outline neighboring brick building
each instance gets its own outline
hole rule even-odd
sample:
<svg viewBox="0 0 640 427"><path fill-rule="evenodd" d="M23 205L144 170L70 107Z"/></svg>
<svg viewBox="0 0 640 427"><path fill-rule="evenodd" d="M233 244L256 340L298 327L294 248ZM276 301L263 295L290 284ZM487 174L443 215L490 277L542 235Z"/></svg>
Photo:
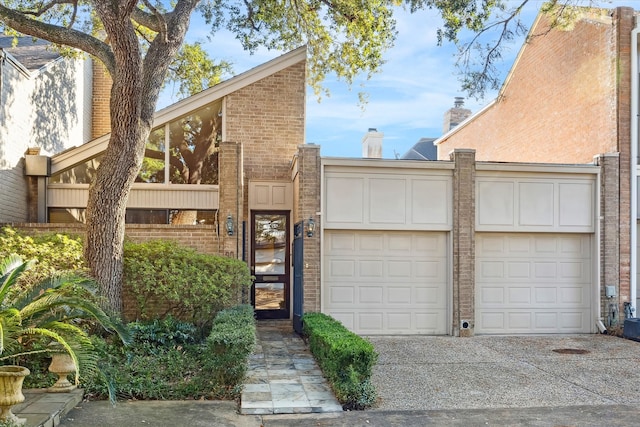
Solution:
<svg viewBox="0 0 640 427"><path fill-rule="evenodd" d="M621 313L625 303L631 302L635 291L635 278L631 278L631 257L636 221L632 219L631 199L633 171L631 165L631 37L635 22L634 9L620 6L614 10L594 9L581 9L577 20L566 27L549 29L549 19L541 14L532 26L528 40L521 50L496 99L464 123L436 141L439 159L445 159L454 148L475 148L477 160L508 162L582 164L594 162L594 155L617 152L615 172L611 170L613 160L608 160L609 177L615 175L618 181L615 187L609 185L608 205L602 206L601 241L609 243L601 248L602 256L608 260L601 272L602 281L616 286L620 293L616 297ZM615 211L616 215L603 215Z"/></svg>

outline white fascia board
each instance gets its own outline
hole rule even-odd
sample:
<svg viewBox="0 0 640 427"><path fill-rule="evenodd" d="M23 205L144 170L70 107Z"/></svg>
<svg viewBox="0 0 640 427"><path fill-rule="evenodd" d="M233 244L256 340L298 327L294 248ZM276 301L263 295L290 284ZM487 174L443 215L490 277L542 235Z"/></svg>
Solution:
<svg viewBox="0 0 640 427"><path fill-rule="evenodd" d="M458 125L440 137L433 141L433 144L436 146L440 144L447 139L461 130L469 123L473 121L478 117L485 113L497 103L497 99L495 99L486 105L481 109L464 120Z"/></svg>
<svg viewBox="0 0 640 427"><path fill-rule="evenodd" d="M387 160L379 159L351 158L327 157L321 157L321 163L323 167L330 166L366 167L387 168L425 169L454 169L454 163L450 161L434 161L412 160L397 160L391 159Z"/></svg>
<svg viewBox="0 0 640 427"><path fill-rule="evenodd" d="M51 168L51 173L53 174L66 169L74 165L92 158L105 151L111 134L107 134L86 143L78 147L73 147L53 156L52 155Z"/></svg>
<svg viewBox="0 0 640 427"><path fill-rule="evenodd" d="M214 101L222 98L267 77L298 63L306 59L307 54L306 45L258 66L221 83L156 112L154 118L154 127L185 115Z"/></svg>
<svg viewBox="0 0 640 427"><path fill-rule="evenodd" d="M0 49L1 50L3 51L3 55L6 62L10 64L26 77L31 79L32 75L31 72L18 61L15 57L5 50L4 49Z"/></svg>

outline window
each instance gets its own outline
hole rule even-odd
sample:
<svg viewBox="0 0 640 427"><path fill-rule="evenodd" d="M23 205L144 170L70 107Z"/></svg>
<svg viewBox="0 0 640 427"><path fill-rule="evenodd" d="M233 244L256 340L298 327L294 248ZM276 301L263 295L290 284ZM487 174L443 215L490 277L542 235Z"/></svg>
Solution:
<svg viewBox="0 0 640 427"><path fill-rule="evenodd" d="M139 173L136 182L153 183L165 183L165 128L163 127L154 130L151 132L146 144L145 151L145 156Z"/></svg>
<svg viewBox="0 0 640 427"><path fill-rule="evenodd" d="M216 218L216 211L210 210L187 210L165 209L127 209L125 215L125 223L130 224L147 224L200 225L211 225L215 224ZM49 223L86 223L86 209L82 208L49 208Z"/></svg>
<svg viewBox="0 0 640 427"><path fill-rule="evenodd" d="M62 172L56 173L50 177L50 183L84 184L90 184L94 177L97 169L102 159L102 155L100 155L95 157Z"/></svg>

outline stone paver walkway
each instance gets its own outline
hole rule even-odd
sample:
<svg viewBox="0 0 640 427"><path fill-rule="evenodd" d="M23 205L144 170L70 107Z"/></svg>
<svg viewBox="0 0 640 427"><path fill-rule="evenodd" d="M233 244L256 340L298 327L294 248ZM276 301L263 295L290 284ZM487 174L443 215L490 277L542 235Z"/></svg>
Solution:
<svg viewBox="0 0 640 427"><path fill-rule="evenodd" d="M249 371L242 391L240 414L283 414L341 412L342 408L302 339L293 332L291 321L257 321L257 345L249 363Z"/></svg>

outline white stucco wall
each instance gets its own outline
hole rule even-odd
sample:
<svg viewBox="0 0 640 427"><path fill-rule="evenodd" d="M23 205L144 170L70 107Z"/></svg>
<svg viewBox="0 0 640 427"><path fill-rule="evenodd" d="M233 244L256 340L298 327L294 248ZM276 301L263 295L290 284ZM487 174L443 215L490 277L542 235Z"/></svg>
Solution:
<svg viewBox="0 0 640 427"><path fill-rule="evenodd" d="M23 168L23 156L28 147L40 147L43 154L54 154L88 141L90 133L90 124L91 88L86 86L87 81L86 72L90 65L86 65L84 60L61 59L51 63L39 70L32 72L26 71L8 57L1 66L0 111L0 222L18 222L27 220L27 191Z"/></svg>

